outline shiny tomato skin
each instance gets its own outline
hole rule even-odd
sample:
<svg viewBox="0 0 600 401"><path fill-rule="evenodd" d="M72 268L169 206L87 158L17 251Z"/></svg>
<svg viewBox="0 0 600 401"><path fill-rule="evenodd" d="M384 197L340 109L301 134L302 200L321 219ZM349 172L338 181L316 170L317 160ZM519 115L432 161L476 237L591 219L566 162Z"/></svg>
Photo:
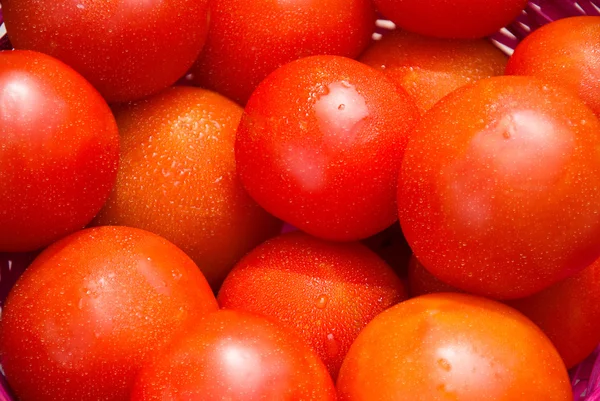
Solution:
<svg viewBox="0 0 600 401"><path fill-rule="evenodd" d="M266 242L247 255L232 271L225 281L218 295L218 301L222 308L247 311L269 317L300 334L305 341L315 349L335 379L348 349L362 328L379 313L407 298L405 286L388 265L369 249L358 243L338 244L317 239L300 232L283 235Z"/></svg>
<svg viewBox="0 0 600 401"><path fill-rule="evenodd" d="M270 400L293 401L297 400L314 401L335 401L335 387L325 367L314 352L293 333L262 317L240 311L219 311L208 316L181 335L144 367L138 377L130 401L162 401L166 399L177 401L193 401L228 400L237 401Z"/></svg>
<svg viewBox="0 0 600 401"><path fill-rule="evenodd" d="M56 0L48 1L26 0L2 0L2 10L11 41L16 49L34 50L54 56L74 68L95 86L109 103L122 102L138 99L157 92L173 84L186 73L200 52L205 42L208 30L208 0L146 0L142 1L120 0Z"/></svg>
<svg viewBox="0 0 600 401"><path fill-rule="evenodd" d="M386 17L403 29L423 35L442 38L470 39L481 38L491 35L510 23L520 14L527 4L528 0L454 0L450 1L430 0L374 0L377 9Z"/></svg>
<svg viewBox="0 0 600 401"><path fill-rule="evenodd" d="M45 250L23 274L9 295L0 324L0 355L2 365L11 386L20 400L55 400L68 401L127 400L137 373L147 358L166 344L184 326L216 310L218 306L209 286L195 264L181 250L162 238L145 231L124 227L100 227L77 232L57 242Z"/></svg>
<svg viewBox="0 0 600 401"><path fill-rule="evenodd" d="M549 82L566 86L576 92L594 111L600 119L600 16L585 16L568 18L556 21L540 28L526 38L517 47L509 60L506 70L506 75L530 75L545 79Z"/></svg>
<svg viewBox="0 0 600 401"><path fill-rule="evenodd" d="M82 77L63 63L44 54L27 51L0 51L0 168L0 252L21 252L35 250L46 246L64 236L82 228L89 223L105 202L115 182L119 156L119 139L117 126L109 108L98 92Z"/></svg>
<svg viewBox="0 0 600 401"><path fill-rule="evenodd" d="M182 86L168 89L150 98L114 108L122 142L121 163L116 185L107 203L93 223L100 225L124 225L144 229L162 236L184 250L198 265L213 288L216 291L231 268L243 255L265 240L278 234L281 228L281 222L264 211L246 193L236 173L234 148L237 128L243 111L241 107L219 94L203 89Z"/></svg>
<svg viewBox="0 0 600 401"><path fill-rule="evenodd" d="M258 84L272 72L282 65L304 57L329 54L355 58L368 44L375 29L375 11L370 0L210 0L211 21L206 45L191 71L194 84L214 90L244 105Z"/></svg>
<svg viewBox="0 0 600 401"><path fill-rule="evenodd" d="M412 134L402 165L398 195L399 212L402 229L416 257L430 272L443 281L468 292L500 299L513 299L528 296L582 270L600 256L600 159L597 152L600 139L600 122L583 102L567 91L530 77L494 77L459 89L440 101L420 122Z"/></svg>
<svg viewBox="0 0 600 401"><path fill-rule="evenodd" d="M552 342L561 356L567 368L571 368L581 362L592 353L600 341L600 259L575 275L557 283L531 296L505 302L510 306L518 310L540 327ZM442 282L426 270L423 265L413 258L409 269L409 293L414 297L426 294L445 292L463 292L458 289Z"/></svg>
<svg viewBox="0 0 600 401"><path fill-rule="evenodd" d="M567 371L559 355L546 336L530 321L512 308L488 299L460 294L433 294L412 299L389 309L378 316L364 329L353 344L341 369L337 385L339 400L378 400L444 401L450 399L464 401L519 401L526 400L571 401L573 397Z"/></svg>
<svg viewBox="0 0 600 401"><path fill-rule="evenodd" d="M415 100L422 114L430 109L436 102L459 87L493 76L503 75L508 59L502 52L486 39L464 40L443 39L427 37L401 30L395 30L385 35L381 40L375 41L360 56L359 61L380 70L409 93Z"/></svg>
<svg viewBox="0 0 600 401"><path fill-rule="evenodd" d="M363 239L382 231L397 220L395 193L397 174L410 131L419 115L413 101L406 92L386 79L382 73L351 59L335 56L314 56L295 61L280 68L262 82L249 100L237 132L236 153L237 168L243 184L253 198L271 214L314 236L329 240L348 241Z"/></svg>

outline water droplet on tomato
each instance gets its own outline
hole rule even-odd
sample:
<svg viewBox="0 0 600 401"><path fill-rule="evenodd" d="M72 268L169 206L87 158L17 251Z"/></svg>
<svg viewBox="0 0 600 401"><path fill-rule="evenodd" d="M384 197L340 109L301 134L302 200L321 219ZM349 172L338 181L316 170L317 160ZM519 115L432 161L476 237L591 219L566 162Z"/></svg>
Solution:
<svg viewBox="0 0 600 401"><path fill-rule="evenodd" d="M330 357L334 357L338 355L340 351L340 346L339 342L335 339L334 335L330 333L330 334L327 335L326 347L327 353Z"/></svg>
<svg viewBox="0 0 600 401"><path fill-rule="evenodd" d="M438 362L438 364L442 369L446 371L450 371L452 368L451 364L445 359L444 358L440 358L437 362Z"/></svg>
<svg viewBox="0 0 600 401"><path fill-rule="evenodd" d="M323 294L318 297L316 303L316 307L320 309L324 309L327 305L329 301L329 300L328 296Z"/></svg>

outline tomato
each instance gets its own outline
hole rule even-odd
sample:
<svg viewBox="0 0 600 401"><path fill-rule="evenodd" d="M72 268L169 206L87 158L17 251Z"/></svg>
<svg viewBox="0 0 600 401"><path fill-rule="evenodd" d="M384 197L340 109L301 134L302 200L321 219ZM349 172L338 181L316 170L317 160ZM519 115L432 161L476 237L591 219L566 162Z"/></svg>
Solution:
<svg viewBox="0 0 600 401"><path fill-rule="evenodd" d="M380 70L402 87L415 99L417 105L422 113L428 110L440 99L461 86L492 76L503 75L508 58L487 40L454 40L425 37L402 30L395 30L378 41L373 41L358 60Z"/></svg>
<svg viewBox="0 0 600 401"><path fill-rule="evenodd" d="M416 121L418 113L413 101L405 91L388 81L383 74L354 60L335 56L314 56L290 63L277 70L261 83L248 102L237 133L236 158L239 175L250 195L270 213L310 234L324 239L348 241L366 238L388 228L397 218L395 196L397 175L410 130Z"/></svg>
<svg viewBox="0 0 600 401"><path fill-rule="evenodd" d="M95 86L109 102L122 102L137 99L159 91L175 83L191 66L204 45L208 30L208 0L146 0L142 1L120 0L55 0L49 1L27 0L2 0L2 8L8 33L15 48L34 50L54 56L74 68Z"/></svg>
<svg viewBox="0 0 600 401"><path fill-rule="evenodd" d="M440 101L421 121L412 134L402 165L398 195L400 221L407 240L419 261L439 279L463 290L500 299L510 299L528 296L582 270L600 256L600 159L597 152L600 139L600 122L583 102L567 91L529 77L494 77L460 89Z"/></svg>
<svg viewBox="0 0 600 401"><path fill-rule="evenodd" d="M577 274L551 286L531 296L506 302L511 306L518 310L529 318L540 327L553 343L568 368L574 367L592 353L600 341L600 259ZM439 280L425 269L414 257L410 263L409 278L409 287L411 296L443 292L463 292Z"/></svg>
<svg viewBox="0 0 600 401"><path fill-rule="evenodd" d="M264 78L280 66L303 57L326 54L356 58L368 44L375 29L375 13L371 0L212 0L210 4L211 22L205 47L191 71L194 83L221 93L244 105L253 91Z"/></svg>
<svg viewBox="0 0 600 401"><path fill-rule="evenodd" d="M121 164L116 186L105 207L96 219L95 224L132 226L153 232L171 241L187 253L201 269L216 291L228 272L243 255L268 238L277 235L281 228L281 223L258 206L246 193L236 174L234 147L236 130L243 111L240 106L218 94L198 88L176 87L167 90L156 96L114 109L122 140Z"/></svg>
<svg viewBox="0 0 600 401"><path fill-rule="evenodd" d="M575 91L592 109L600 118L600 16L587 16L568 18L556 21L541 28L530 35L516 48L508 63L506 70L507 74L536 76L556 84L561 84Z"/></svg>
<svg viewBox="0 0 600 401"><path fill-rule="evenodd" d="M149 232L127 227L102 227L80 231L65 238L46 249L25 272L9 295L0 323L0 354L2 366L10 384L20 401L127 400L136 375L152 352L160 349L186 325L217 309L217 303L205 279L191 259L171 243Z"/></svg>
<svg viewBox="0 0 600 401"><path fill-rule="evenodd" d="M84 227L100 209L108 197L116 178L119 153L119 139L117 126L109 108L97 91L78 74L64 64L46 55L27 51L0 51L0 148L0 252L12 252L31 251L46 246L64 236Z"/></svg>
<svg viewBox="0 0 600 401"><path fill-rule="evenodd" d="M348 349L362 328L380 312L407 298L404 284L380 258L366 247L358 243L339 244L326 242L299 232L286 234L266 242L247 255L233 270L225 281L218 295L218 301L222 308L248 311L272 318L300 334L317 352L335 379Z"/></svg>
<svg viewBox="0 0 600 401"><path fill-rule="evenodd" d="M130 401L195 400L304 400L308 401L335 400L335 387L324 366L314 352L295 335L265 318L238 311L220 311L210 315L175 340L149 364L145 366L138 377Z"/></svg>
<svg viewBox="0 0 600 401"><path fill-rule="evenodd" d="M406 301L380 314L364 329L353 344L341 369L337 384L339 400L372 400L374 395L377 400L401 400L519 401L526 400L569 401L573 399L567 371L560 357L546 336L530 321L512 308L487 299L460 294L433 294Z"/></svg>
<svg viewBox="0 0 600 401"><path fill-rule="evenodd" d="M377 9L401 28L423 35L444 38L481 38L491 35L510 23L520 14L527 4L529 0L454 0L450 1L430 0L374 0Z"/></svg>
<svg viewBox="0 0 600 401"><path fill-rule="evenodd" d="M396 223L379 233L362 241L363 244L376 253L401 277L406 278L408 273L408 267L412 252L403 235L400 225Z"/></svg>

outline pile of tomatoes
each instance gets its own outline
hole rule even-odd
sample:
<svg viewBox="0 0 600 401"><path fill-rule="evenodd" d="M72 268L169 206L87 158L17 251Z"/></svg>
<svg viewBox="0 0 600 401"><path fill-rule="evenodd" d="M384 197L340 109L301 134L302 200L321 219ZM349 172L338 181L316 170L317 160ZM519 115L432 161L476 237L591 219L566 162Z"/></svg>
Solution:
<svg viewBox="0 0 600 401"><path fill-rule="evenodd" d="M0 321L0 366L19 401L361 400L558 401L574 399L567 370L585 359L600 341L600 16L568 18L547 25L528 36L509 58L484 38L511 22L528 3L524 0L169 0L0 0L8 34L15 50L0 52L0 261L15 270ZM373 41L377 11L393 21L399 29Z"/></svg>

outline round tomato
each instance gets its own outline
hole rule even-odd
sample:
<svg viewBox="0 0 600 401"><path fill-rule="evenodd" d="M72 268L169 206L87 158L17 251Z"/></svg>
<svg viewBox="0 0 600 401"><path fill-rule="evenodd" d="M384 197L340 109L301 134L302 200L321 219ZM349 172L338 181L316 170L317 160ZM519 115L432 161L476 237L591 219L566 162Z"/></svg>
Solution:
<svg viewBox="0 0 600 401"><path fill-rule="evenodd" d="M527 4L529 0L453 0L449 1L431 0L374 0L377 9L401 28L423 35L444 38L482 38L496 32L511 22L520 14Z"/></svg>
<svg viewBox="0 0 600 401"><path fill-rule="evenodd" d="M337 384L339 400L372 400L375 393L377 400L401 400L519 401L526 400L571 401L573 397L567 371L557 352L549 340L532 322L508 306L483 298L459 294L432 294L406 301L380 314L363 330L352 346L342 366Z"/></svg>
<svg viewBox="0 0 600 401"><path fill-rule="evenodd" d="M95 89L78 74L61 62L44 54L27 51L5 51L0 54L0 252L17 252L34 250L46 246L64 236L84 227L98 212L108 197L116 178L119 154L119 139L117 126L109 107Z"/></svg>
<svg viewBox="0 0 600 401"><path fill-rule="evenodd" d="M402 30L395 30L378 41L374 41L361 56L359 61L380 70L407 91L415 100L422 114L430 109L435 103L455 89L478 80L503 74L508 58L497 48L487 40L454 40L425 37Z"/></svg>
<svg viewBox="0 0 600 401"><path fill-rule="evenodd" d="M592 109L600 118L600 16L588 16L562 19L546 25L527 37L515 50L509 61L506 70L507 74L536 76L556 84L561 84L575 91Z"/></svg>
<svg viewBox="0 0 600 401"><path fill-rule="evenodd" d="M335 379L348 349L362 328L380 312L407 298L404 284L380 258L366 247L358 243L341 244L329 243L309 236L300 232L286 234L266 242L247 255L232 271L225 281L218 295L218 301L223 308L249 311L269 317L299 333L317 352Z"/></svg>
<svg viewBox="0 0 600 401"><path fill-rule="evenodd" d="M219 311L208 316L176 339L150 363L143 368L136 381L130 401L194 400L231 400L332 401L336 398L334 385L323 364L310 348L292 333L265 318L237 311Z"/></svg>
<svg viewBox="0 0 600 401"><path fill-rule="evenodd" d="M146 0L142 1L118 0L2 0L2 10L11 41L16 49L36 50L53 56L74 68L95 86L109 102L121 102L137 99L159 91L175 83L191 66L203 47L208 30L208 0Z"/></svg>
<svg viewBox="0 0 600 401"><path fill-rule="evenodd" d="M399 183L398 200L401 224L406 238L419 261L432 273L442 281L469 292L501 299L519 298L530 295L584 269L600 256L600 161L597 148L600 141L600 122L583 102L569 92L529 77L494 77L459 89L443 99L421 120L413 133L404 157Z"/></svg>
<svg viewBox="0 0 600 401"><path fill-rule="evenodd" d="M375 29L375 11L370 0L220 0L210 2L211 21L206 46L191 71L195 83L204 87L215 90L242 104L246 102L253 91L266 76L282 65L297 59L313 55L329 54L355 58L366 47Z"/></svg>
<svg viewBox="0 0 600 401"><path fill-rule="evenodd" d="M406 92L389 81L382 73L351 59L334 56L316 56L295 61L280 68L261 83L248 102L237 133L236 152L237 167L241 180L252 197L270 213L312 235L326 239L350 241L366 238L383 230L397 220L395 191L396 179L410 130L419 116L414 102Z"/></svg>
<svg viewBox="0 0 600 401"><path fill-rule="evenodd" d="M217 303L207 282L193 261L171 243L153 234L137 229L122 227L102 227L80 231L63 239L46 249L23 274L9 295L0 322L0 359L8 380L20 401L72 401L127 400L136 375L152 352L162 348L183 326L217 310Z"/></svg>
<svg viewBox="0 0 600 401"><path fill-rule="evenodd" d="M106 205L95 220L95 224L131 226L147 230L162 236L184 250L198 265L213 288L217 290L230 269L243 255L268 238L277 235L281 228L281 222L264 211L247 195L236 173L234 147L236 130L243 111L240 106L220 95L202 89L176 86L153 97L114 109L122 140L121 162L116 185Z"/></svg>

